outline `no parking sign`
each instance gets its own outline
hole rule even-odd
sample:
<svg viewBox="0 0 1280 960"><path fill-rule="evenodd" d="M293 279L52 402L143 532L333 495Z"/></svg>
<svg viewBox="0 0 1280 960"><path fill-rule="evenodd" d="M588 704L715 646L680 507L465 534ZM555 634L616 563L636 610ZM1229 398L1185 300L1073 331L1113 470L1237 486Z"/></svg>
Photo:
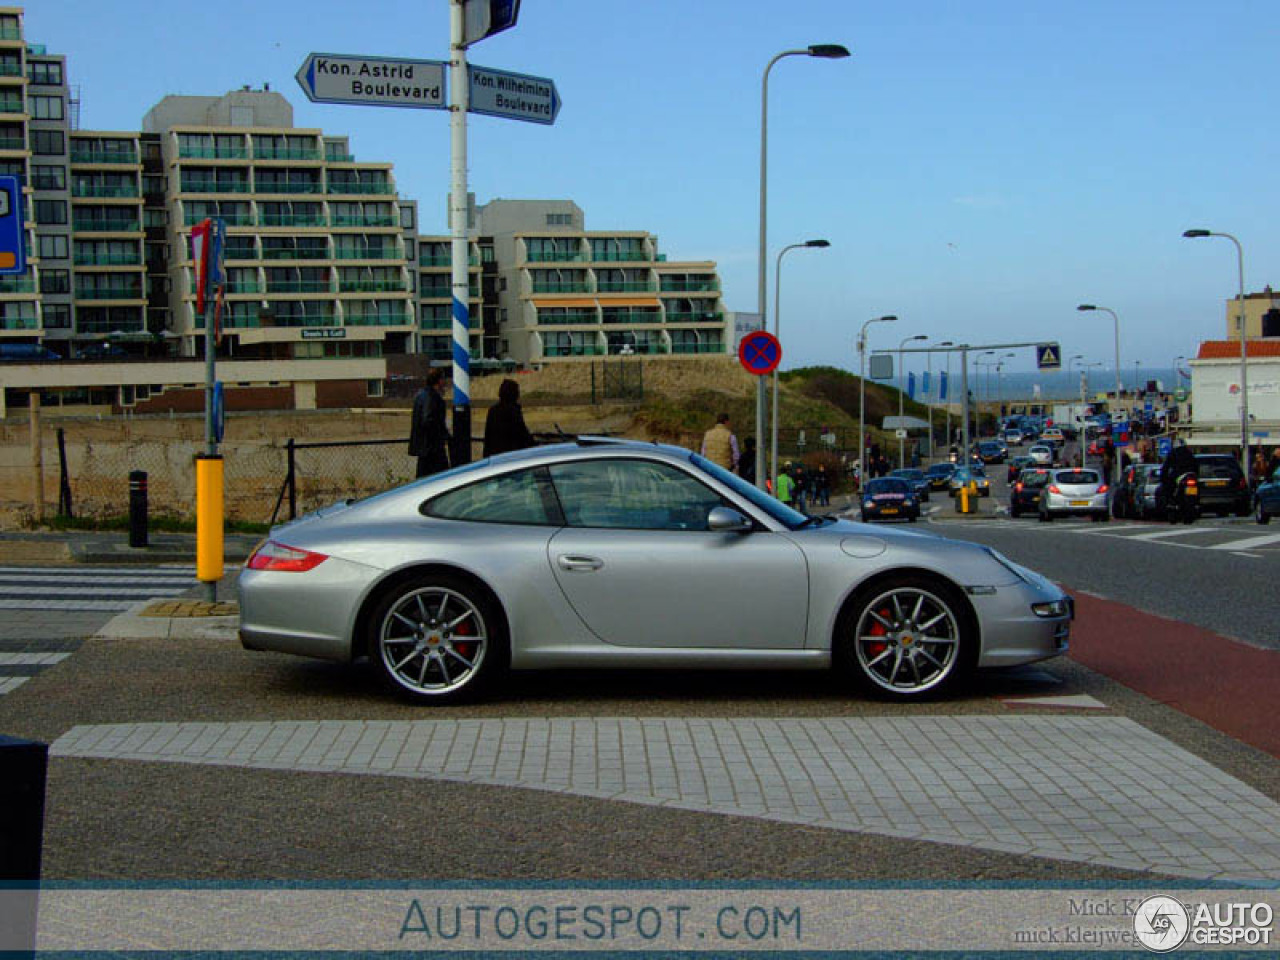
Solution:
<svg viewBox="0 0 1280 960"><path fill-rule="evenodd" d="M739 359L746 371L759 377L773 372L780 364L782 353L780 344L776 337L764 330L757 330L744 336L739 347Z"/></svg>

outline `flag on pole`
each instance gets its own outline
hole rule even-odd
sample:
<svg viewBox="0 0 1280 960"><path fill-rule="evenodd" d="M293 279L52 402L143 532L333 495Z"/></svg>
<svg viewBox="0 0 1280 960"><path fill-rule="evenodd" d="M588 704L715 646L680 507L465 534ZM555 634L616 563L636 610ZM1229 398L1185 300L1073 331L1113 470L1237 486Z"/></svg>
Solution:
<svg viewBox="0 0 1280 960"><path fill-rule="evenodd" d="M908 384L907 393L909 398L915 400L916 385L916 381L914 372L909 372L908 377Z"/></svg>
<svg viewBox="0 0 1280 960"><path fill-rule="evenodd" d="M948 387L948 378L947 373L944 371L939 374L939 399L944 401L947 399Z"/></svg>
<svg viewBox="0 0 1280 960"><path fill-rule="evenodd" d="M926 370L922 376L922 394L926 396L930 395L931 389L931 371Z"/></svg>
<svg viewBox="0 0 1280 960"><path fill-rule="evenodd" d="M191 243L196 299L195 311L198 317L202 315L204 311L207 283L211 232L212 227L210 219L204 219L192 229Z"/></svg>

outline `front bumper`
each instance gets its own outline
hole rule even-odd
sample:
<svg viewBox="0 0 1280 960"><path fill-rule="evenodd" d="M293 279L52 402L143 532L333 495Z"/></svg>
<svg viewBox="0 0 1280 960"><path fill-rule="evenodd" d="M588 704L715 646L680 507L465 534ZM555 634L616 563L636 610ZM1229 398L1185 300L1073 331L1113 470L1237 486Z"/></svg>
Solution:
<svg viewBox="0 0 1280 960"><path fill-rule="evenodd" d="M920 514L919 504L914 503L908 504L902 501L897 501L890 504L878 504L872 507L861 506L861 515L866 521L908 519L912 517L918 518Z"/></svg>
<svg viewBox="0 0 1280 960"><path fill-rule="evenodd" d="M998 587L994 594L970 597L981 624L982 641L978 667L1007 667L1039 661L1066 653L1069 648L1070 625L1074 617L1074 600L1048 581L1035 577L1036 582L1020 582L1011 586ZM1055 617L1042 617L1035 614L1031 605L1061 601L1066 603L1067 615Z"/></svg>

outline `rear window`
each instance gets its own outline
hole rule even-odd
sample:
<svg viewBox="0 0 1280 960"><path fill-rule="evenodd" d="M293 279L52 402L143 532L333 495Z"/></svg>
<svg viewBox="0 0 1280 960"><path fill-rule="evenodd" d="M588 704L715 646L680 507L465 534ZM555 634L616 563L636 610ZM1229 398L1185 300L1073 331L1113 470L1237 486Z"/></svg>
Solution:
<svg viewBox="0 0 1280 960"><path fill-rule="evenodd" d="M1083 485L1100 484L1100 479L1099 475L1096 471L1088 470L1076 470L1074 471L1062 471L1057 474L1057 482L1070 485Z"/></svg>
<svg viewBox="0 0 1280 960"><path fill-rule="evenodd" d="M1046 485L1049 478L1049 473L1040 471L1035 471L1022 474L1020 478L1025 487L1041 487Z"/></svg>
<svg viewBox="0 0 1280 960"><path fill-rule="evenodd" d="M1199 472L1202 477L1208 477L1230 479L1240 476L1241 472L1239 465L1234 459L1225 457L1215 456L1206 457L1202 456L1197 458L1199 462Z"/></svg>

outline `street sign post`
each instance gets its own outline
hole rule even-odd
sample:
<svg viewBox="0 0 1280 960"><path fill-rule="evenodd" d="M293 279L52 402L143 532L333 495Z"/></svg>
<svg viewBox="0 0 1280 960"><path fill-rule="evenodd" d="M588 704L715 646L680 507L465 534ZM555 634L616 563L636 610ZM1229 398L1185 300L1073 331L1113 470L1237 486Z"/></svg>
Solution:
<svg viewBox="0 0 1280 960"><path fill-rule="evenodd" d="M0 275L22 274L26 272L26 265L23 220L24 211L23 207L21 185L18 177L10 175L0 176Z"/></svg>
<svg viewBox="0 0 1280 960"><path fill-rule="evenodd" d="M1037 369L1059 369L1061 365L1061 354L1060 345L1055 343L1036 344Z"/></svg>
<svg viewBox="0 0 1280 960"><path fill-rule="evenodd" d="M445 109L445 63L440 61L339 54L311 53L304 61L294 77L310 101L325 103L435 109Z"/></svg>
<svg viewBox="0 0 1280 960"><path fill-rule="evenodd" d="M560 109L561 101L552 79L469 65L468 74L470 93L468 112L547 125L553 124Z"/></svg>
<svg viewBox="0 0 1280 960"><path fill-rule="evenodd" d="M748 373L759 376L770 374L777 368L781 360L782 352L780 342L770 333L763 330L757 330L744 337L739 348L739 360Z"/></svg>

